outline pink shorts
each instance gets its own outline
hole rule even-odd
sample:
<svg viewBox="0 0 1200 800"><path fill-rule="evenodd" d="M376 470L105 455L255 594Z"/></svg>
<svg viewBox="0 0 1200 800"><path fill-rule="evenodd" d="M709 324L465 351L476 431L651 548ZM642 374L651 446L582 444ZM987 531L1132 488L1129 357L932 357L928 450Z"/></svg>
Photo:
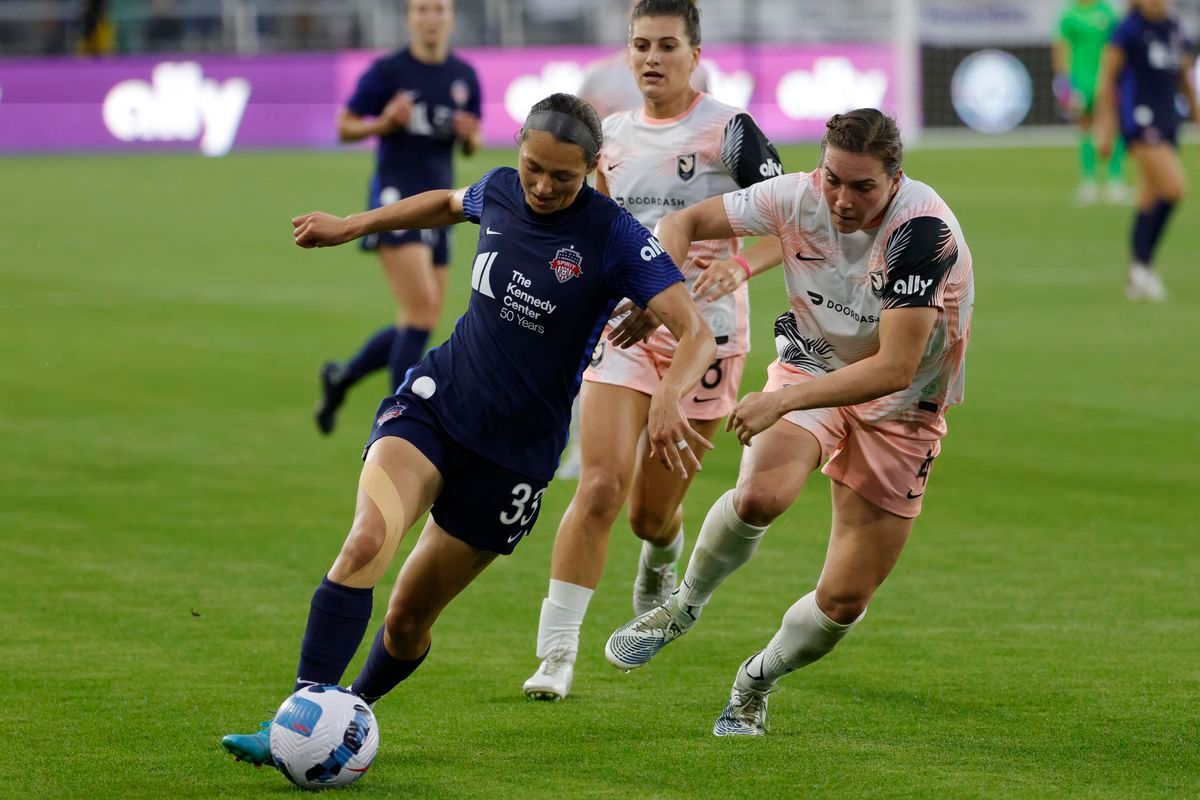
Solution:
<svg viewBox="0 0 1200 800"><path fill-rule="evenodd" d="M583 379L595 383L609 384L628 388L651 396L671 364L672 356L648 348L642 343L623 350L612 345L607 338L610 329L606 328L605 332L598 344L590 366L584 372ZM710 366L694 389L685 396L681 403L683 411L689 419L702 421L719 419L727 415L735 405L746 358L743 353L717 360Z"/></svg>
<svg viewBox="0 0 1200 800"><path fill-rule="evenodd" d="M915 518L920 513L932 464L939 453L943 420L931 412L929 422L894 420L871 424L856 417L854 406L788 412L784 419L812 433L818 441L822 451L823 473L881 508L900 517ZM775 391L813 378L776 361L768 367L768 380L764 391Z"/></svg>

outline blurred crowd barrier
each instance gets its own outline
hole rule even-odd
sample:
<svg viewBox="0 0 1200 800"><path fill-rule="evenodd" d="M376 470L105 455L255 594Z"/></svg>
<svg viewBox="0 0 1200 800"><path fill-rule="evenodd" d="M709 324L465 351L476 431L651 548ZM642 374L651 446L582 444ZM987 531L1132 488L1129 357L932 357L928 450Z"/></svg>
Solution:
<svg viewBox="0 0 1200 800"><path fill-rule="evenodd" d="M376 53L356 50L331 53L268 55L252 57L208 56L166 59L141 56L90 62L77 59L21 59L0 63L0 151L171 149L195 149L208 155L222 155L234 148L319 148L336 146L334 116ZM899 113L895 55L888 43L807 45L713 46L702 59L712 93L720 99L750 109L767 135L779 142L818 138L828 117L850 106L875 106ZM531 104L552 92L578 90L588 63L612 55L612 47L529 47L515 48L464 48L459 52L477 67L484 99L483 132L490 145L510 145Z"/></svg>
<svg viewBox="0 0 1200 800"><path fill-rule="evenodd" d="M0 152L55 150L195 149L216 156L235 148L333 147L333 118L371 58L406 43L403 0L0 0ZM701 63L717 98L750 109L773 140L784 142L817 139L829 114L860 106L878 106L895 115L911 142L928 129L967 129L986 134L1065 124L1053 98L1050 48L1064 0L700 0L705 38ZM625 40L629 0L456 0L455 49L475 64L483 82L485 136L491 145L507 145L530 104L553 91L576 91L588 64L615 52ZM1174 8L1195 35L1200 17L1200 0L1174 0Z"/></svg>

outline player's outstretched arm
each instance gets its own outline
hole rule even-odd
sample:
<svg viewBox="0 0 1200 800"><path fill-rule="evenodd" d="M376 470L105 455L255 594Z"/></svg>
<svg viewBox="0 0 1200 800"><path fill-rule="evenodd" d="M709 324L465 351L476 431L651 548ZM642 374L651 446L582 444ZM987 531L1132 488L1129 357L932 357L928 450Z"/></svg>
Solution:
<svg viewBox="0 0 1200 800"><path fill-rule="evenodd" d="M406 230L442 227L464 221L463 200L466 189L429 191L365 212L339 217L323 212L312 212L293 218L294 240L297 245L306 248L337 246L369 234L393 230Z"/></svg>
<svg viewBox="0 0 1200 800"><path fill-rule="evenodd" d="M675 263L683 264L691 243L695 241L732 238L736 235L728 219L723 196L718 195L683 210L667 215L657 224L654 233Z"/></svg>
<svg viewBox="0 0 1200 800"><path fill-rule="evenodd" d="M722 197L716 196L684 210L667 215L656 225L654 234L676 265L684 264L691 242L709 239L728 239L734 236L726 215ZM630 303L623 304L616 309L615 314L627 313L626 317L611 333L609 339L616 347L626 348L643 340L665 320L660 320L652 307L647 310L638 309Z"/></svg>
<svg viewBox="0 0 1200 800"><path fill-rule="evenodd" d="M751 393L742 398L728 418L727 429L733 431L744 445L749 445L753 436L770 427L789 411L844 406L867 402L904 389L911 385L938 315L937 307L920 307L885 309L880 316L880 349L876 354L815 379L776 391Z"/></svg>
<svg viewBox="0 0 1200 800"><path fill-rule="evenodd" d="M682 283L675 283L652 298L647 305L677 339L678 344L670 366L652 395L647 427L651 457L657 458L668 469L685 477L701 468L695 453L696 448L711 449L713 445L691 426L680 404L681 398L699 382L716 355L716 344L710 328L700 315L693 299Z"/></svg>
<svg viewBox="0 0 1200 800"><path fill-rule="evenodd" d="M701 257L693 259L692 264L705 271L697 280L693 287L696 298L712 301L731 293L752 277L767 271L782 263L783 256L779 237L764 237L742 253L730 259L711 260Z"/></svg>

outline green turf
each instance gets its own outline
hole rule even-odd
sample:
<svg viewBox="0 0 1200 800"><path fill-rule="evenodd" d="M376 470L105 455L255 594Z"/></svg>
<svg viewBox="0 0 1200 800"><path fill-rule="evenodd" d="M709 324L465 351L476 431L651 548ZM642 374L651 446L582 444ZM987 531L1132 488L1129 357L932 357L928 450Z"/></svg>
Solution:
<svg viewBox="0 0 1200 800"><path fill-rule="evenodd" d="M603 663L603 638L627 616L636 545L622 522L615 532L608 573L591 605L573 697L559 705L526 703L519 686L535 667L534 636L554 530L574 485L552 484L535 534L454 603L439 623L427 665L378 708L383 744L375 766L352 797L1179 797L1200 795L1196 696L1200 693L1200 546L1197 521L1200 304L1200 213L1193 201L1177 214L1160 255L1171 304L1129 306L1122 297L1129 210L1070 208L1074 158L1068 150L913 152L909 172L934 184L958 213L974 254L978 295L965 405L950 412L950 433L911 545L862 626L828 659L786 679L772 699L773 733L762 741L715 740L709 733L738 661L768 640L784 610L816 581L829 523L827 481L819 479L770 533L758 556L723 586L698 629L645 670L625 676ZM279 775L232 763L217 745L222 733L253 730L289 691L310 593L337 550L350 519L361 445L386 382L380 376L354 392L333 438L317 437L310 416L319 361L347 355L392 312L375 260L350 249L304 253L291 245L289 217L313 208L353 212L363 197L370 155L359 153L4 160L0 167L0 475L0 713L8 744L0 766L0 795L15 797L281 797L293 791ZM759 388L771 350L770 321L786 304L777 273L754 286L754 349L743 389ZM690 530L735 476L737 443L723 436L686 503ZM474 226L460 227L444 334L465 302ZM463 183L513 155L498 151L462 165ZM790 169L812 164L812 149L787 151Z"/></svg>

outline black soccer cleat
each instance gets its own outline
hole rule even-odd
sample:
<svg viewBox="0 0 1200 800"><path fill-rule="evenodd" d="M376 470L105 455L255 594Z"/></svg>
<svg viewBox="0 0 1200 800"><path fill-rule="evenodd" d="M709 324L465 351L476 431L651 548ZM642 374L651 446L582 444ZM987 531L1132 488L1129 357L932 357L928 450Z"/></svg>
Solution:
<svg viewBox="0 0 1200 800"><path fill-rule="evenodd" d="M316 425L321 433L327 435L333 431L335 425L337 412L344 401L350 383L346 380L343 367L337 363L332 361L324 363L319 372L319 379L321 390L321 397L316 407L314 414Z"/></svg>

